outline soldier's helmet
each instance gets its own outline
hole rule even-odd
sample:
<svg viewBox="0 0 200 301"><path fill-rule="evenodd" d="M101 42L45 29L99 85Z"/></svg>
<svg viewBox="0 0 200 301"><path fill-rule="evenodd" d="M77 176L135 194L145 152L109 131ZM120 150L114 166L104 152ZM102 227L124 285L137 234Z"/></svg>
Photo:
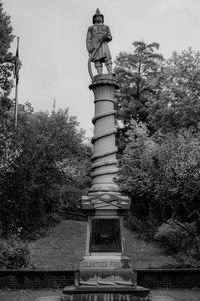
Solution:
<svg viewBox="0 0 200 301"><path fill-rule="evenodd" d="M97 9L93 17L93 25L95 22L95 17L97 16L101 16L102 18L102 23L104 23L104 17L101 13L99 9L97 7Z"/></svg>

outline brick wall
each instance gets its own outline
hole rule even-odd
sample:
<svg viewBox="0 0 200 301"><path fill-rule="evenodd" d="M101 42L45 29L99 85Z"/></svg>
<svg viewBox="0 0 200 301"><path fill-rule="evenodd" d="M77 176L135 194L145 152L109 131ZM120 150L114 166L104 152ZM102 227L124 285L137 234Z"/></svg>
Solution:
<svg viewBox="0 0 200 301"><path fill-rule="evenodd" d="M55 270L48 271L44 270L0 270L0 289L10 288L11 289L40 289L47 288L64 288L65 286L74 285L74 271L72 270L61 271Z"/></svg>
<svg viewBox="0 0 200 301"><path fill-rule="evenodd" d="M60 288L64 288L65 286L74 285L74 271L72 270L8 270L0 270L0 289L4 289L8 288L13 289L37 289ZM137 270L137 281L138 285L146 287L151 289L160 288L191 288L196 287L200 288L200 269L166 270L168 269L148 269L146 270Z"/></svg>
<svg viewBox="0 0 200 301"><path fill-rule="evenodd" d="M200 269L166 269L148 269L146 270L137 270L137 277L138 285L139 285L150 288L191 288L196 287L200 288Z"/></svg>

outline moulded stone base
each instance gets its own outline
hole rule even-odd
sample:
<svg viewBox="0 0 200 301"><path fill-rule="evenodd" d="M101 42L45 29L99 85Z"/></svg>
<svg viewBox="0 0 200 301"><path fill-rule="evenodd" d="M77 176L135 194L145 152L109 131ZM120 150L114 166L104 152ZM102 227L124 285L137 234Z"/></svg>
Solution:
<svg viewBox="0 0 200 301"><path fill-rule="evenodd" d="M114 286L118 285L127 286L136 286L136 284L137 274L130 269L123 269L107 270L101 269L97 270L93 269L94 270L90 270L82 269L84 270L80 270L79 286L80 285L90 285L94 286L101 285L109 285Z"/></svg>
<svg viewBox="0 0 200 301"><path fill-rule="evenodd" d="M73 286L69 287L66 287L63 291L63 301L148 301L150 297L149 294L150 294L150 290L142 287L136 286L137 287L119 286L99 286L95 287L91 286L82 286L78 287Z"/></svg>

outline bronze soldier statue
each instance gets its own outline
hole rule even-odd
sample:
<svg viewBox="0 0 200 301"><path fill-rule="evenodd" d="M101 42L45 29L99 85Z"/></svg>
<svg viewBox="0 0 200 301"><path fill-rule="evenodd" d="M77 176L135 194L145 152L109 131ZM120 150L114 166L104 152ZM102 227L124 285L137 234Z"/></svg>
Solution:
<svg viewBox="0 0 200 301"><path fill-rule="evenodd" d="M94 62L98 74L102 74L103 68L103 63L105 63L107 70L109 74L112 74L112 60L111 55L108 44L112 39L111 33L109 27L109 26L103 24L104 22L104 16L100 13L99 9L97 9L95 14L93 17L93 26L90 26L87 33L86 44L89 55L89 72L91 76L91 62Z"/></svg>

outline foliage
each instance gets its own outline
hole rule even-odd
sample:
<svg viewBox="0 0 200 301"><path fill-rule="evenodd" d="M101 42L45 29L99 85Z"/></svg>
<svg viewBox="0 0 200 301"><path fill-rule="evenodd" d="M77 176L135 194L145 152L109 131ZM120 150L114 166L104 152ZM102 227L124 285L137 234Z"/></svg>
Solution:
<svg viewBox="0 0 200 301"><path fill-rule="evenodd" d="M162 133L177 130L183 128L187 128L191 127L198 130L200 122L200 52L189 48L178 55L177 51L173 53L170 59L166 60L163 65L163 69L160 93L159 92L157 98L153 97L150 99L148 104L149 108L149 124L156 129L162 130Z"/></svg>
<svg viewBox="0 0 200 301"><path fill-rule="evenodd" d="M12 235L8 238L2 239L0 239L0 269L8 269L23 268L28 266L29 264L30 258L30 254L29 249L27 243L26 243L19 239L18 235Z"/></svg>
<svg viewBox="0 0 200 301"><path fill-rule="evenodd" d="M156 200L161 202L162 212L167 213L166 218L169 214L183 222L188 221L196 221L199 232L200 211L199 200L200 178L200 143L199 134L192 131L183 129L176 133L171 133L161 138L156 138L160 140L157 164L158 176L159 177L155 187L156 189Z"/></svg>
<svg viewBox="0 0 200 301"><path fill-rule="evenodd" d="M196 267L200 265L199 251L200 251L200 169L200 142L199 133L190 129L183 129L178 132L167 133L164 135L157 133L151 136L145 126L141 123L135 123L135 128L129 132L129 141L126 147L122 161L119 183L124 192L130 196L131 200L131 211L132 213L126 223L127 226L133 230L140 233L143 238L152 239L156 238L166 250L169 253L175 254L178 261L184 266L192 266ZM154 234L157 227L157 232L154 237Z"/></svg>
<svg viewBox="0 0 200 301"><path fill-rule="evenodd" d="M167 221L160 226L158 228L155 234L155 239L162 243L162 246L164 246L167 252L170 254L178 253L181 249L183 251L187 250L188 246L191 248L193 241L197 231L196 232L195 224L193 223L185 223L181 224L171 219Z"/></svg>
<svg viewBox="0 0 200 301"><path fill-rule="evenodd" d="M0 38L1 42L0 47L0 57L1 57L7 54L8 50L10 49L10 45L13 40L14 36L12 34L12 29L10 17L3 11L3 4L1 0L0 3L0 25L1 23L0 30Z"/></svg>
<svg viewBox="0 0 200 301"><path fill-rule="evenodd" d="M0 173L1 177L0 179L8 172L12 173L14 170L14 163L16 159L20 154L20 150L14 147L13 143L12 134L8 132L6 137L3 133L0 133Z"/></svg>
<svg viewBox="0 0 200 301"><path fill-rule="evenodd" d="M155 96L159 87L160 82L161 68L161 64L163 59L162 55L157 53L156 50L160 48L158 43L147 44L142 41L137 41L133 43L135 48L133 54L131 53L121 52L115 61L116 65L115 70L117 80L120 86L119 90L116 94L117 104L117 118L123 122L124 126L129 128L131 124L132 119L140 121L146 121L148 115L147 108L147 102L150 96Z"/></svg>
<svg viewBox="0 0 200 301"><path fill-rule="evenodd" d="M84 143L84 135L83 131L78 129L78 123L75 117L69 115L68 110L60 110L51 114L47 112L42 112L34 113L29 103L20 112L18 129L13 135L12 142L19 150L13 164L13 170L6 169L5 175L1 181L1 187L5 187L1 190L0 211L0 215L3 219L2 226L5 233L11 224L15 225L23 228L22 234L26 234L42 226L47 225L54 213L57 214L64 204L70 203L74 203L74 196L69 193L66 200L66 186L71 187L79 192L86 186L87 178L85 168L89 151L88 147Z"/></svg>
<svg viewBox="0 0 200 301"><path fill-rule="evenodd" d="M13 55L9 52L11 42L12 42L14 37L12 34L12 28L10 18L3 10L3 4L1 0L0 2L0 128L3 127L4 129L7 116L9 110L12 106L12 102L9 98L9 95L13 86L13 82L12 73L14 64L14 59Z"/></svg>
<svg viewBox="0 0 200 301"><path fill-rule="evenodd" d="M197 233L196 227L194 223L181 223L175 220L168 220L167 222L162 224L157 230L156 235L155 233L155 238L165 249L168 254L176 254L176 258L182 265L187 266L200 266L200 237Z"/></svg>
<svg viewBox="0 0 200 301"><path fill-rule="evenodd" d="M153 157L156 152L157 146L153 140L153 139L149 137L149 133L146 127L143 123L137 123L133 124L134 129L129 131L129 139L126 148L124 152L120 170L119 179L119 183L124 193L128 194L131 199L131 209L138 218L145 219L152 214L151 211L153 208L153 184L152 180L154 175Z"/></svg>
<svg viewBox="0 0 200 301"><path fill-rule="evenodd" d="M174 52L170 58L166 60L154 51L157 47L155 43L149 52L145 42L134 42L135 48L134 54L120 53L117 59L116 73L120 85L120 89L116 96L117 100L117 117L121 122L122 127L118 133L118 143L121 150L125 150L121 156L119 183L124 193L129 195L131 199L131 215L126 224L143 234L147 223L152 231L148 231L146 236L153 235L155 227L159 227L156 235L161 237L165 247L169 246L174 252L178 252L178 258L185 264L198 265L200 225L200 140L199 136L200 114L200 52L189 48L180 53ZM193 236L193 243L190 242L191 238L184 229L194 224L196 232ZM172 220L174 224L168 222L166 220ZM190 249L186 245L192 245Z"/></svg>
<svg viewBox="0 0 200 301"><path fill-rule="evenodd" d="M164 136L157 134L151 137L143 124L136 124L135 129L130 132L129 142L125 150L120 173L119 182L123 190L131 197L132 203L132 210L142 219L146 218L155 219L159 223L171 218L175 218L182 222L188 222L195 221L198 230L199 232L200 210L199 201L200 189L200 142L199 135L189 130L182 130L177 133L170 133Z"/></svg>

